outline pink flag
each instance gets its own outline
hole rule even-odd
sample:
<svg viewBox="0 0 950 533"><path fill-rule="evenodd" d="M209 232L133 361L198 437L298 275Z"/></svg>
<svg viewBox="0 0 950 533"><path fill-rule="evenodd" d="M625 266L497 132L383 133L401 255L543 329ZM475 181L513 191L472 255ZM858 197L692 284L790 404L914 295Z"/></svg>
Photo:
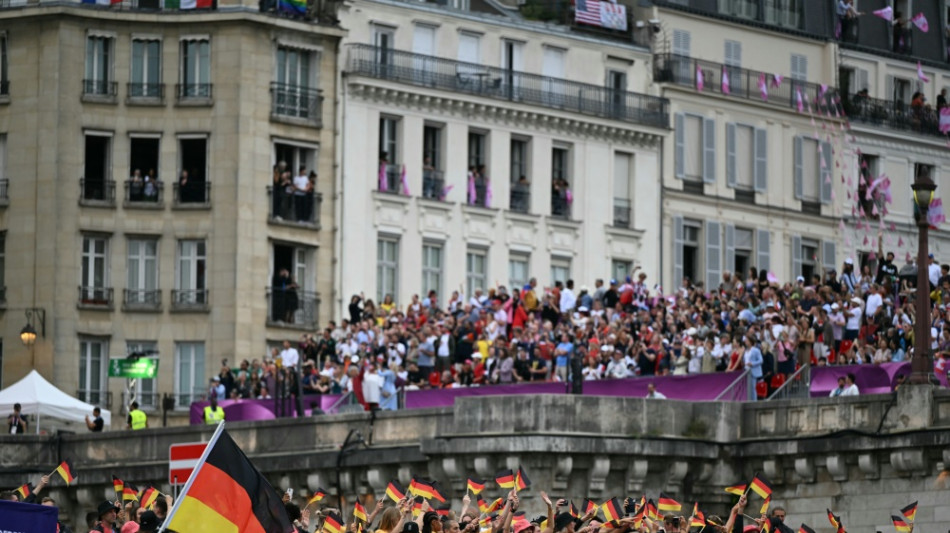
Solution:
<svg viewBox="0 0 950 533"><path fill-rule="evenodd" d="M804 107L802 97L800 90L796 90L797 112L802 113L804 109Z"/></svg>
<svg viewBox="0 0 950 533"><path fill-rule="evenodd" d="M843 219L839 221L839 231L843 233L845 230L845 226L844 221Z"/></svg>
<svg viewBox="0 0 950 533"><path fill-rule="evenodd" d="M450 193L454 186L452 185L446 185L442 190L440 194L440 201L444 201L449 193Z"/></svg>
<svg viewBox="0 0 950 533"><path fill-rule="evenodd" d="M572 204L573 202L573 195L571 190L567 188L565 195L566 200L568 204Z"/></svg>
<svg viewBox="0 0 950 533"><path fill-rule="evenodd" d="M876 260L877 256L876 256L875 252L871 251L868 256L868 260L871 261L872 261Z"/></svg>
<svg viewBox="0 0 950 533"><path fill-rule="evenodd" d="M894 232L896 231L896 224L893 222L891 222L889 226L889 231Z"/></svg>
<svg viewBox="0 0 950 533"><path fill-rule="evenodd" d="M930 79L924 74L920 61L918 61L917 68L917 73L919 80L920 80L926 83L930 81Z"/></svg>
<svg viewBox="0 0 950 533"><path fill-rule="evenodd" d="M405 164L403 164L402 169L401 176L402 194L406 196L410 196L410 190L409 190Z"/></svg>
<svg viewBox="0 0 950 533"><path fill-rule="evenodd" d="M779 74L773 74L772 77L772 81L771 83L773 88L776 88L780 86L783 80L783 76Z"/></svg>
<svg viewBox="0 0 950 533"><path fill-rule="evenodd" d="M723 94L730 94L731 89L729 77L727 69L723 68L722 72L721 89Z"/></svg>
<svg viewBox="0 0 950 533"><path fill-rule="evenodd" d="M946 134L950 131L950 107L945 107L940 110L939 121L939 132Z"/></svg>
<svg viewBox="0 0 950 533"><path fill-rule="evenodd" d="M863 240L863 245L866 246L869 244L869 240L867 236L865 236Z"/></svg>
<svg viewBox="0 0 950 533"><path fill-rule="evenodd" d="M696 67L696 86L698 91L703 91L704 85L704 76L701 68L698 64Z"/></svg>
<svg viewBox="0 0 950 533"><path fill-rule="evenodd" d="M899 237L897 245L898 247L902 247L904 244L902 238L903 237ZM910 255L908 252L908 262L909 260Z"/></svg>
<svg viewBox="0 0 950 533"><path fill-rule="evenodd" d="M477 200L477 194L474 175L473 173L469 172L468 177L468 201L469 205L474 205Z"/></svg>
<svg viewBox="0 0 950 533"><path fill-rule="evenodd" d="M821 100L824 96L828 89L828 85L826 84L821 84L819 87L818 100Z"/></svg>
<svg viewBox="0 0 950 533"><path fill-rule="evenodd" d="M885 8L873 11L873 14L885 20L889 21L893 21L893 8L889 6L885 7Z"/></svg>
<svg viewBox="0 0 950 533"><path fill-rule="evenodd" d="M944 210L942 204L942 200L939 198L935 198L931 203L928 211L927 218L928 222L931 226L936 227L945 222L946 222L946 218L944 214Z"/></svg>
<svg viewBox="0 0 950 533"><path fill-rule="evenodd" d="M387 165L385 163L381 163L379 168L378 177L378 187L380 191L384 192L388 192L388 182L387 178L386 169Z"/></svg>
<svg viewBox="0 0 950 533"><path fill-rule="evenodd" d="M768 100L768 89L766 79L766 75L760 72L758 85L761 96L763 100Z"/></svg>
<svg viewBox="0 0 950 533"><path fill-rule="evenodd" d="M486 188L485 207L490 207L492 199L492 192L491 183L490 179L486 179Z"/></svg>
<svg viewBox="0 0 950 533"><path fill-rule="evenodd" d="M910 21L919 29L925 33L929 31L929 25L927 20L923 12L921 12L914 16Z"/></svg>

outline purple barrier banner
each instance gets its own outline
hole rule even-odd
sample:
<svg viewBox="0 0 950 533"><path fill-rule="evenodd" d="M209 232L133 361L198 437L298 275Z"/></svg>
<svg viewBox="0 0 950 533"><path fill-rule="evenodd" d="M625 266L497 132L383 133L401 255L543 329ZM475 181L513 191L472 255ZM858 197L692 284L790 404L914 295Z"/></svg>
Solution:
<svg viewBox="0 0 950 533"><path fill-rule="evenodd" d="M224 409L226 421L247 421L272 419L276 418L277 401L273 399L260 400L256 399L243 399L239 400L223 400L218 403ZM310 408L311 403L318 401L321 409L325 412L338 401L341 395L305 395L303 398L304 416L309 416L313 413ZM194 425L203 423L203 415L204 407L211 404L206 401L192 403L190 409L190 423ZM288 416L292 416L296 413L295 402L287 399L284 405L284 411Z"/></svg>
<svg viewBox="0 0 950 533"><path fill-rule="evenodd" d="M837 388L837 381L839 377L843 377L852 372L855 376L855 382L858 387L860 394L883 394L892 392L899 373L908 378L911 372L911 362L902 362L900 363L886 363L878 365L869 364L863 365L851 365L816 367L811 368L811 384L810 391L812 397L829 396L831 391ZM946 375L936 375L942 387L948 387Z"/></svg>
<svg viewBox="0 0 950 533"><path fill-rule="evenodd" d="M646 377L617 380L604 380L584 381L582 394L596 396L646 397L648 383L655 383L656 389L670 399L693 401L710 401L716 398L739 378L742 373L718 373L689 376L668 376ZM485 386L430 390L406 391L406 409L452 406L456 398L472 396L540 394L566 394L565 383L556 383L540 382L525 384ZM747 381L742 379L721 399L725 401L746 401L748 397Z"/></svg>

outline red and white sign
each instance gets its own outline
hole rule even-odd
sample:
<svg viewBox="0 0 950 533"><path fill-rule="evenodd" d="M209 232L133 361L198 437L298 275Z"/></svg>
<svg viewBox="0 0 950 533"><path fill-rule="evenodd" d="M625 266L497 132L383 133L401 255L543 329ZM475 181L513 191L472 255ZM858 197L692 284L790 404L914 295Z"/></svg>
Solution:
<svg viewBox="0 0 950 533"><path fill-rule="evenodd" d="M170 446L169 457L169 483L181 485L185 484L199 461L207 446L206 442L194 443L174 444Z"/></svg>

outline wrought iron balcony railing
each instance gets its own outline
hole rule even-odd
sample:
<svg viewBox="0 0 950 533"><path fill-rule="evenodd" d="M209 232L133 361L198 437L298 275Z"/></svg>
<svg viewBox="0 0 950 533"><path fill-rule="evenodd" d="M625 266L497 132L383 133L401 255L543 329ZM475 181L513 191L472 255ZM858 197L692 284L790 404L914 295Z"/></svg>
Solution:
<svg viewBox="0 0 950 533"><path fill-rule="evenodd" d="M322 194L314 191L299 196L282 188L269 186L267 190L270 201L268 215L268 221L272 223L297 225L309 228L319 229L320 213L322 202Z"/></svg>
<svg viewBox="0 0 950 533"><path fill-rule="evenodd" d="M322 105L323 99L322 92L316 89L301 86L284 84L272 82L270 87L271 95L271 116L275 118L287 118L304 120L318 126L321 122Z"/></svg>
<svg viewBox="0 0 950 533"><path fill-rule="evenodd" d="M150 180L146 181L142 178L136 179L125 180L125 195L124 199L125 207L161 207L163 203L164 182L157 180Z"/></svg>
<svg viewBox="0 0 950 533"><path fill-rule="evenodd" d="M844 106L845 112L851 121L886 127L890 129L944 137L939 128L939 115L935 108L928 106L914 106L901 102L869 98L858 95L845 97Z"/></svg>
<svg viewBox="0 0 950 533"><path fill-rule="evenodd" d="M317 327L318 321L318 312L320 300L319 293L297 289L284 289L269 287L267 290L268 306L267 325L313 329Z"/></svg>
<svg viewBox="0 0 950 533"><path fill-rule="evenodd" d="M413 85L500 100L510 101L596 116L622 121L664 128L668 127L668 100L664 98L613 89L607 87L454 60L363 44L349 45L348 68L351 73Z"/></svg>
<svg viewBox="0 0 950 533"><path fill-rule="evenodd" d="M111 179L93 178L80 178L80 205L114 206L115 202L115 181Z"/></svg>

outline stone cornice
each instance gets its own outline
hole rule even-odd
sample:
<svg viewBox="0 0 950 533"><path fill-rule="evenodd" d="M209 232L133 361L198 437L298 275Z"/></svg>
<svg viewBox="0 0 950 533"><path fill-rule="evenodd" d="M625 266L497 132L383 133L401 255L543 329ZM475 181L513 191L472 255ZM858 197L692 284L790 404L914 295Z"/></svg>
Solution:
<svg viewBox="0 0 950 533"><path fill-rule="evenodd" d="M545 131L614 142L620 144L648 147L657 146L664 135L663 130L639 125L622 123L615 121L554 112L521 104L505 105L494 101L469 98L449 93L423 93L413 88L394 85L383 86L370 83L364 78L350 78L348 82L348 91L350 96L399 108L408 108L424 112L470 118L476 118L480 121Z"/></svg>

